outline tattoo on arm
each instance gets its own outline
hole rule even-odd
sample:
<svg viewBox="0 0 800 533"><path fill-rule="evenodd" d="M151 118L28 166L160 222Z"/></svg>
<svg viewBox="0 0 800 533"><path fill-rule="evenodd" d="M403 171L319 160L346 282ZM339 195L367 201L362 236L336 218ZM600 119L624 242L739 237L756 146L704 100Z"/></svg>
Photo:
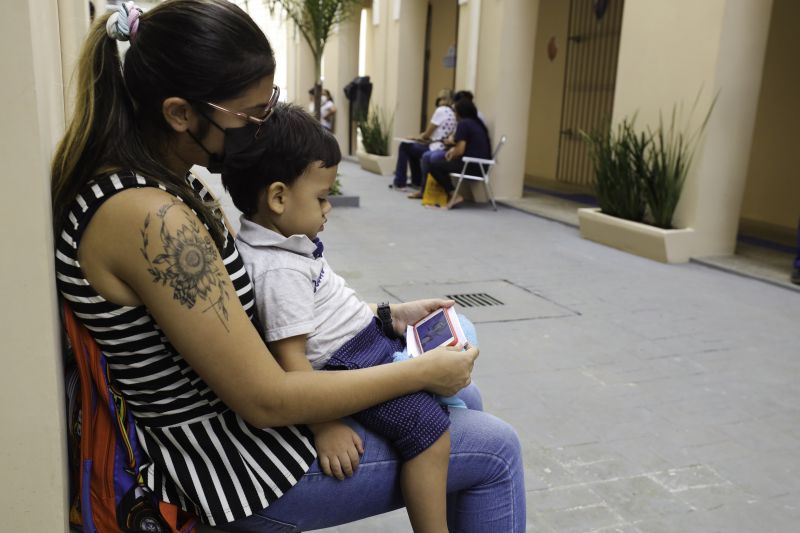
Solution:
<svg viewBox="0 0 800 533"><path fill-rule="evenodd" d="M173 298L191 310L199 300L208 305L202 311L214 311L225 329L229 332L227 302L230 297L227 281L227 272L221 272L214 262L218 256L217 247L208 234L201 238L199 222L185 213L186 222L175 233L170 233L165 224L165 218L170 209L183 204L177 200L161 207L156 214L160 222L159 236L164 251L153 258L148 253L150 222L150 213L146 216L141 232L143 244L140 250L149 266L148 270L154 282L173 288Z"/></svg>

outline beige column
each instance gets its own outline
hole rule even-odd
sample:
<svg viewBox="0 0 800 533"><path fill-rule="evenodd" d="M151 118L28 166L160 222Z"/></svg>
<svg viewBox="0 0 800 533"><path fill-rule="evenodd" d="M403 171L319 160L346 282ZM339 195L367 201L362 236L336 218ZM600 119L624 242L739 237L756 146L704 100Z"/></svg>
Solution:
<svg viewBox="0 0 800 533"><path fill-rule="evenodd" d="M388 103L388 110L395 113L394 128L396 135L406 135L419 133L419 120L422 102L425 34L427 10L427 0L393 0L387 3L386 23L389 30L389 43L387 54L386 98ZM400 1L399 20L395 19L396 12L393 4ZM395 143L392 153L395 154L397 147Z"/></svg>
<svg viewBox="0 0 800 533"><path fill-rule="evenodd" d="M305 107L309 106L308 91L314 86L314 59L310 48L298 30L293 27L293 23L287 21L286 44L287 55L285 59L287 63L287 75L286 100Z"/></svg>
<svg viewBox="0 0 800 533"><path fill-rule="evenodd" d="M668 115L673 105L682 103L688 109L702 88L699 110L692 119L695 126L701 120L715 94L719 97L707 128L704 141L698 148L674 221L676 227L692 227L696 230L692 256L702 256L733 253L740 206L745 183L763 65L772 1L718 0L676 0L669 2L625 2L613 117L615 122L638 111L639 126L657 124L659 110Z"/></svg>
<svg viewBox="0 0 800 533"><path fill-rule="evenodd" d="M324 55L324 86L331 92L337 109L334 132L343 154L347 153L348 148L349 120L349 102L344 95L343 88L358 75L358 60L360 17L360 6L356 6L345 21L341 23L327 43ZM356 151L355 140L353 140L353 153ZM355 125L352 132L355 133Z"/></svg>
<svg viewBox="0 0 800 533"><path fill-rule="evenodd" d="M479 41L477 59L475 89L475 101L485 117L494 144L505 134L508 140L499 158L499 163L494 171L492 185L497 198L520 198L523 190L527 146L528 125L526 119L529 112L533 65L533 56L539 0L497 0L481 2ZM470 5L469 18L476 17L475 6ZM469 75L471 68L467 64L466 71ZM470 20L462 23L470 25Z"/></svg>
<svg viewBox="0 0 800 533"><path fill-rule="evenodd" d="M3 429L0 433L0 470L3 480L0 490L0 511L3 531L66 531L67 491L63 386L57 306L54 278L49 179L49 164L54 145L63 130L64 117L57 1L6 0L3 5L6 16L0 18L0 71L7 73L0 87L0 99L3 103L3 120L0 124L0 156L7 179L6 192L0 200L0 211L3 215L0 230L4 248L0 268L4 281L0 294L6 308L0 326L0 336L3 340L4 369L0 376L0 419Z"/></svg>

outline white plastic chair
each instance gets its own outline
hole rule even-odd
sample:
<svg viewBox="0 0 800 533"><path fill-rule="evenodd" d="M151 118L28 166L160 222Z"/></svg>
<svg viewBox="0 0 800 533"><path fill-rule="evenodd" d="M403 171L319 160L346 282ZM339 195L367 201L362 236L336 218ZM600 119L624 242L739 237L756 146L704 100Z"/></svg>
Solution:
<svg viewBox="0 0 800 533"><path fill-rule="evenodd" d="M471 157L461 157L464 164L461 173L451 173L450 176L454 178L458 178L458 182L455 188L450 203L450 207L455 198L464 179L483 182L487 195L490 200L495 211L497 210L495 200L489 182L491 171L495 165L500 151L507 139L506 135L502 135L492 155L492 159L487 159ZM481 175L471 175L466 173L470 163L474 163L478 165L480 169Z"/></svg>

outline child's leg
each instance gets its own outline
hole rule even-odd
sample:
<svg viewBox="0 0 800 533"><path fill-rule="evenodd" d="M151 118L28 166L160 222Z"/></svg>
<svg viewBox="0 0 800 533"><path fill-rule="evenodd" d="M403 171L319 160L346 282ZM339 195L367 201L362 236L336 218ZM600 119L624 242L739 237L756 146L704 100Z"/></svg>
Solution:
<svg viewBox="0 0 800 533"><path fill-rule="evenodd" d="M447 532L446 517L446 492L447 470L450 451L449 416L446 410L428 393L419 392L394 399L355 414L353 418L372 430L381 434L391 441L403 461L401 469L401 487L413 528L416 533L443 533Z"/></svg>
<svg viewBox="0 0 800 533"><path fill-rule="evenodd" d="M405 462L401 468L401 488L412 527L415 533L447 533L446 506L446 492L447 474L450 451L450 435L448 430L433 444L415 457Z"/></svg>

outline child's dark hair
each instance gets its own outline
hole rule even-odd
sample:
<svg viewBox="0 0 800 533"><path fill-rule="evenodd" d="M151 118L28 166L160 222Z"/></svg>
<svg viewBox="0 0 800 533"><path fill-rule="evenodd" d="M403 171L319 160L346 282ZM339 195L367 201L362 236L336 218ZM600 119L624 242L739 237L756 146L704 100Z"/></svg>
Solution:
<svg viewBox="0 0 800 533"><path fill-rule="evenodd" d="M321 168L329 168L338 164L341 160L341 152L336 138L328 131L324 129L318 121L299 106L280 103L275 108L268 120L262 127L261 135L245 153L239 154L233 161L226 161L222 177L222 183L229 193L236 207L248 218L256 214L259 194L273 183L282 182L289 186L306 171L309 165L315 162L321 162Z"/></svg>

